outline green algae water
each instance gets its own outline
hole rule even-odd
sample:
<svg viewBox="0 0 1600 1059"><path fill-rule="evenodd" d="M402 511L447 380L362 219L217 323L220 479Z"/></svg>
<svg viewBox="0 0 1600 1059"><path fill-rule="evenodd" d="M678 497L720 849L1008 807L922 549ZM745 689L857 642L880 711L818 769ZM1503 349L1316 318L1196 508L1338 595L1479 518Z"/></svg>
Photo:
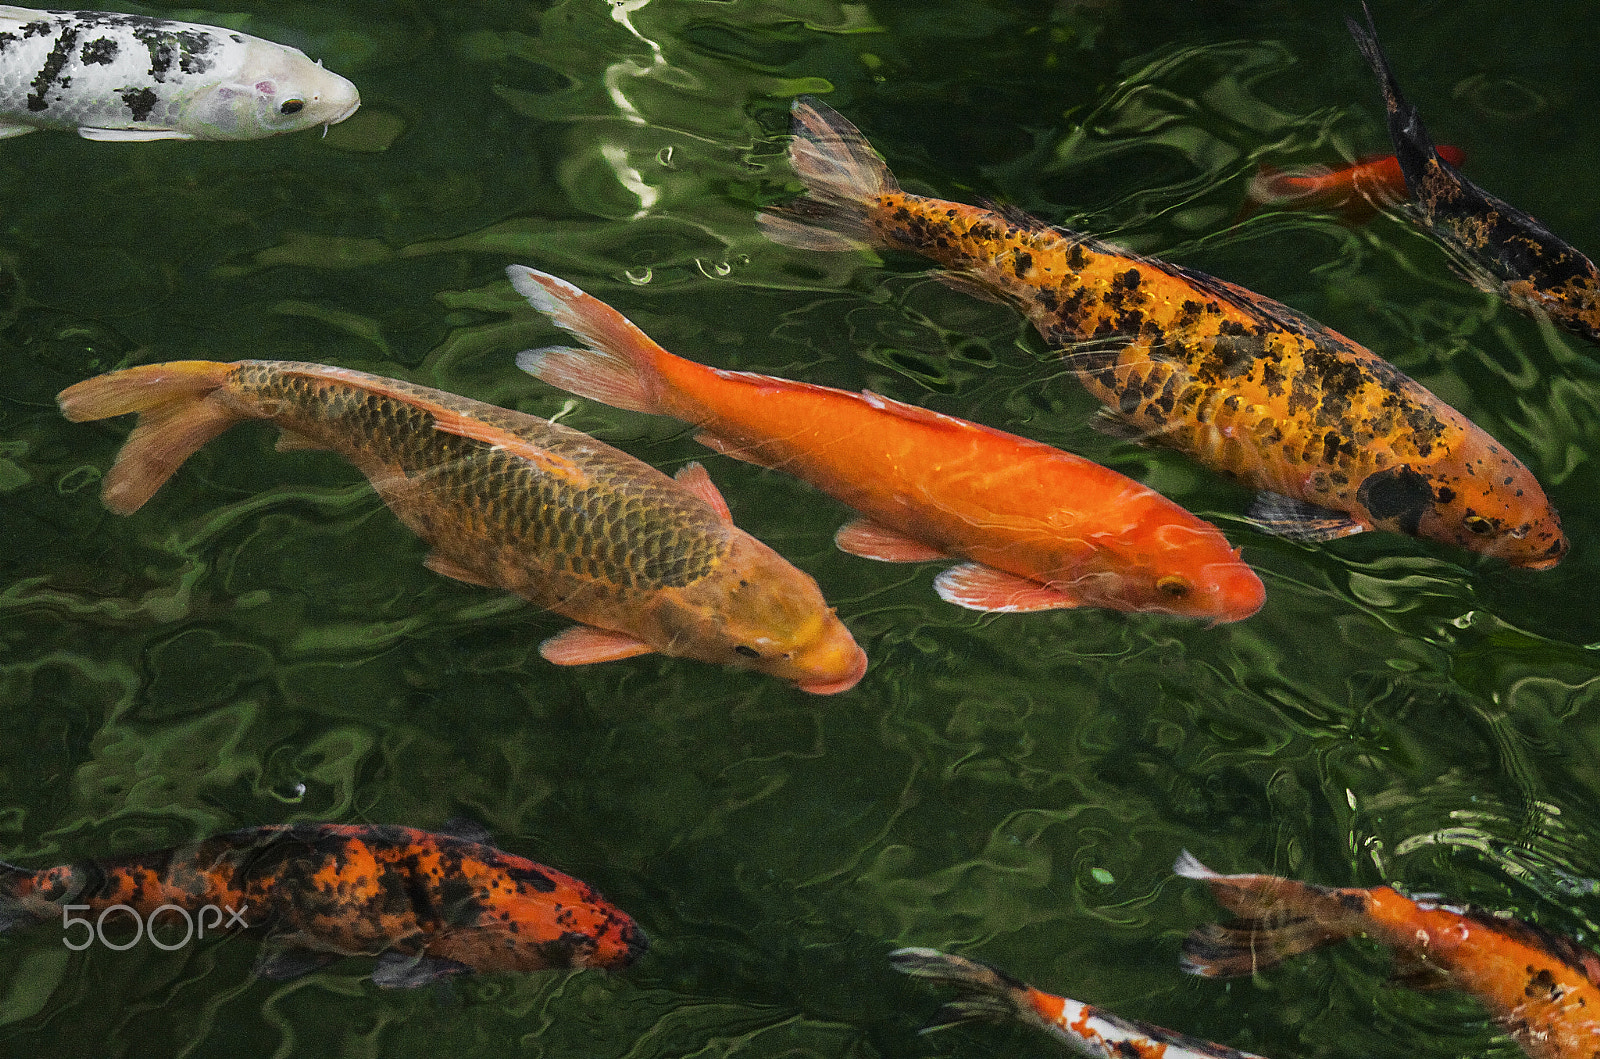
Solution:
<svg viewBox="0 0 1600 1059"><path fill-rule="evenodd" d="M942 996L891 971L884 956L899 945L940 946L993 962L1040 987L1273 1057L1520 1055L1463 994L1392 989L1381 949L1347 944L1228 985L1178 973L1181 936L1219 911L1169 869L1184 847L1220 871L1271 871L1331 885L1391 884L1508 912L1589 944L1600 925L1599 483L1590 451L1600 426L1600 349L1517 313L1460 280L1444 252L1395 216L1354 227L1317 212L1266 211L1234 223L1257 167L1333 166L1389 149L1377 88L1342 24L1358 7L1302 0L925 0L586 0L423 4L349 1L136 10L243 30L302 48L360 86L363 109L334 129L250 143L101 144L46 132L0 142L0 858L30 866L164 848L237 827L308 820L438 827L471 816L504 847L587 880L641 922L654 946L632 971L479 976L442 990L378 991L363 958L284 984L251 976L259 945L244 938L71 953L53 923L0 939L0 1054L55 1056L849 1057L1060 1055L1044 1036L1004 1025L918 1036ZM1310 546L1265 536L1246 523L1247 492L1179 456L1091 431L1095 403L1015 313L947 289L916 258L790 251L759 236L754 213L798 192L783 157L790 99L812 92L860 126L908 188L964 201L993 200L1276 297L1385 356L1512 449L1544 483L1573 543L1561 567L1534 573L1387 533ZM354 468L328 453L273 451L273 431L245 424L206 447L132 518L104 511L98 485L132 422L67 424L53 394L88 375L141 362L250 358L309 360L375 372L554 417L668 470L703 459L742 525L816 577L873 662L852 692L818 699L757 675L653 656L575 670L545 664L536 645L568 624L502 593L443 579ZM1225 627L1099 611L981 616L938 600L933 565L883 565L836 552L831 535L851 514L793 479L706 453L681 425L572 399L515 370L517 350L564 341L503 279L513 261L560 275L619 308L671 351L711 364L878 392L1063 447L1126 472L1221 526L1268 586L1260 614ZM1592 4L1384 3L1373 10L1398 76L1438 141L1462 147L1468 176L1593 255L1600 250L1600 62Z"/></svg>

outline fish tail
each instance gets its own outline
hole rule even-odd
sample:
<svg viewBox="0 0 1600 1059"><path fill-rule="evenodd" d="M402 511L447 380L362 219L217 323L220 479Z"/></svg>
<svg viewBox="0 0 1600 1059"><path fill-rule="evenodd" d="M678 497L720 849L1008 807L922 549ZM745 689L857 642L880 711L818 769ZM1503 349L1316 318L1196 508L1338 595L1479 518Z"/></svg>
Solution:
<svg viewBox="0 0 1600 1059"><path fill-rule="evenodd" d="M1035 1008L1030 999L1035 991L1025 983L985 963L927 948L902 948L891 953L889 958L894 968L911 976L954 986L963 992L960 997L943 1005L923 1032L931 1032L972 1021L1000 1021L1018 1019L1048 1028L1050 1024Z"/></svg>
<svg viewBox="0 0 1600 1059"><path fill-rule="evenodd" d="M189 456L242 418L208 397L227 384L233 364L202 361L182 361L131 368L85 380L63 390L56 398L65 417L76 422L102 419L135 412L140 418L103 482L102 500L109 509L124 516L140 508Z"/></svg>
<svg viewBox="0 0 1600 1059"><path fill-rule="evenodd" d="M1247 975L1288 958L1360 933L1365 917L1361 891L1333 889L1268 875L1222 875L1212 871L1184 850L1173 867L1177 875L1206 882L1218 903L1240 918L1233 924L1209 924L1190 933L1183 946L1182 967L1187 973L1218 978Z"/></svg>
<svg viewBox="0 0 1600 1059"><path fill-rule="evenodd" d="M1378 78L1385 100L1391 139L1409 190L1414 197L1420 193L1422 177L1427 163L1439 156L1414 106L1405 99L1377 37L1377 32L1370 11L1363 1L1366 27L1347 16L1346 24L1358 48Z"/></svg>
<svg viewBox="0 0 1600 1059"><path fill-rule="evenodd" d="M880 242L870 223L880 197L900 191L898 183L886 164L858 129L840 114L811 97L799 97L792 104L792 137L788 152L792 168L806 186L806 195L780 209L759 214L756 222L767 237L781 244L814 250L845 250Z"/></svg>
<svg viewBox="0 0 1600 1059"><path fill-rule="evenodd" d="M655 414L670 414L662 400L669 387L658 366L662 359L673 357L619 312L564 280L523 265L508 266L507 273L514 288L557 325L588 344L588 348L554 347L520 352L516 361L519 368L544 381L565 390L618 408Z"/></svg>
<svg viewBox="0 0 1600 1059"><path fill-rule="evenodd" d="M32 927L54 916L39 911L37 900L31 902L26 898L33 890L37 875L35 871L0 861L0 936ZM56 911L52 905L52 914Z"/></svg>

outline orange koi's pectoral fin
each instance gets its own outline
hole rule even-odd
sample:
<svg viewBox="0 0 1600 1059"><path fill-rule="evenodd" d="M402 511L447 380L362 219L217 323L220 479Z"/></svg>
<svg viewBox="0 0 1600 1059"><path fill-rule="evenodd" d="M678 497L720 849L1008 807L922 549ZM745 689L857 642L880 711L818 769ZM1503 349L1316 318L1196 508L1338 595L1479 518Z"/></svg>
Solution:
<svg viewBox="0 0 1600 1059"><path fill-rule="evenodd" d="M469 584L487 588L501 588L480 573L466 568L452 560L435 553L430 553L423 562L425 566L437 574Z"/></svg>
<svg viewBox="0 0 1600 1059"><path fill-rule="evenodd" d="M1154 428L1132 421L1111 408L1102 408L1091 417L1089 423L1091 429L1108 437L1139 443L1159 442L1162 436L1179 429L1180 423L1174 422L1162 427Z"/></svg>
<svg viewBox="0 0 1600 1059"><path fill-rule="evenodd" d="M886 562L919 562L949 558L948 554L939 549L865 518L852 521L839 529L834 538L836 546L845 553Z"/></svg>
<svg viewBox="0 0 1600 1059"><path fill-rule="evenodd" d="M456 975L475 973L469 965L445 958L423 955L407 955L395 952L386 952L379 957L377 966L370 977L373 983L382 988L398 988L405 989L420 988Z"/></svg>
<svg viewBox="0 0 1600 1059"><path fill-rule="evenodd" d="M1416 954L1402 949L1396 949L1393 958L1393 968L1390 978L1390 984L1418 991L1433 991L1451 986L1452 980L1448 971Z"/></svg>
<svg viewBox="0 0 1600 1059"><path fill-rule="evenodd" d="M539 652L546 660L556 665L573 666L620 660L654 652L655 648L628 634L582 625L576 625L540 643Z"/></svg>
<svg viewBox="0 0 1600 1059"><path fill-rule="evenodd" d="M677 482L712 507L724 523L732 525L731 513L724 497L712 481L704 467L699 462L692 462L683 466L674 476Z"/></svg>
<svg viewBox="0 0 1600 1059"><path fill-rule="evenodd" d="M1272 492L1261 492L1257 497L1250 510L1248 517L1253 524L1264 532L1294 540L1308 542L1323 542L1363 532L1369 528L1342 512L1297 500Z"/></svg>
<svg viewBox="0 0 1600 1059"><path fill-rule="evenodd" d="M953 604L976 610L990 612L1027 612L1080 607L1084 602L1063 588L1054 587L976 563L965 563L946 570L935 579L934 589L942 599Z"/></svg>
<svg viewBox="0 0 1600 1059"><path fill-rule="evenodd" d="M342 958L338 953L293 946L269 945L260 950L252 971L259 977L275 981L289 981L317 971Z"/></svg>
<svg viewBox="0 0 1600 1059"><path fill-rule="evenodd" d="M939 271L932 273L932 278L953 291L987 302L1005 305L1011 303L1002 292L976 279L960 273Z"/></svg>

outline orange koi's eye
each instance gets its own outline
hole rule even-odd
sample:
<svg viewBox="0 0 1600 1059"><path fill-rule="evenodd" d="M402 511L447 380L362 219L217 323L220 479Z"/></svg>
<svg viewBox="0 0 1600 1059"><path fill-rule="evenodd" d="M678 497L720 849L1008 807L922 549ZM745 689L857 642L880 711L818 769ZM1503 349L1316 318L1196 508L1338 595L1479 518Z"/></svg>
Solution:
<svg viewBox="0 0 1600 1059"><path fill-rule="evenodd" d="M758 651L746 645L741 644L734 647L734 651L741 656L758 660L761 656Z"/></svg>
<svg viewBox="0 0 1600 1059"><path fill-rule="evenodd" d="M1487 519L1480 516L1470 516L1465 519L1465 526L1472 532L1476 534L1487 534L1493 531L1493 524Z"/></svg>
<svg viewBox="0 0 1600 1059"><path fill-rule="evenodd" d="M1173 598L1182 598L1188 595L1191 590L1191 585L1185 578L1175 575L1168 575L1159 579L1156 583L1158 589L1167 596Z"/></svg>

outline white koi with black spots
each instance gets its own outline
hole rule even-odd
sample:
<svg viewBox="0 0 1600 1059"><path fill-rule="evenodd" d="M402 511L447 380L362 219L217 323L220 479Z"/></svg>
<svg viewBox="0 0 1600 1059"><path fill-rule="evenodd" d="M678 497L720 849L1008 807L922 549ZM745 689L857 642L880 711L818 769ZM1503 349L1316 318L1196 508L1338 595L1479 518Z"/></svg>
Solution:
<svg viewBox="0 0 1600 1059"><path fill-rule="evenodd" d="M360 104L354 84L318 64L296 49L224 28L112 12L36 10L0 5L0 139L42 129L76 129L83 137L96 140L137 141L165 139L246 140L336 123L348 118Z"/></svg>

